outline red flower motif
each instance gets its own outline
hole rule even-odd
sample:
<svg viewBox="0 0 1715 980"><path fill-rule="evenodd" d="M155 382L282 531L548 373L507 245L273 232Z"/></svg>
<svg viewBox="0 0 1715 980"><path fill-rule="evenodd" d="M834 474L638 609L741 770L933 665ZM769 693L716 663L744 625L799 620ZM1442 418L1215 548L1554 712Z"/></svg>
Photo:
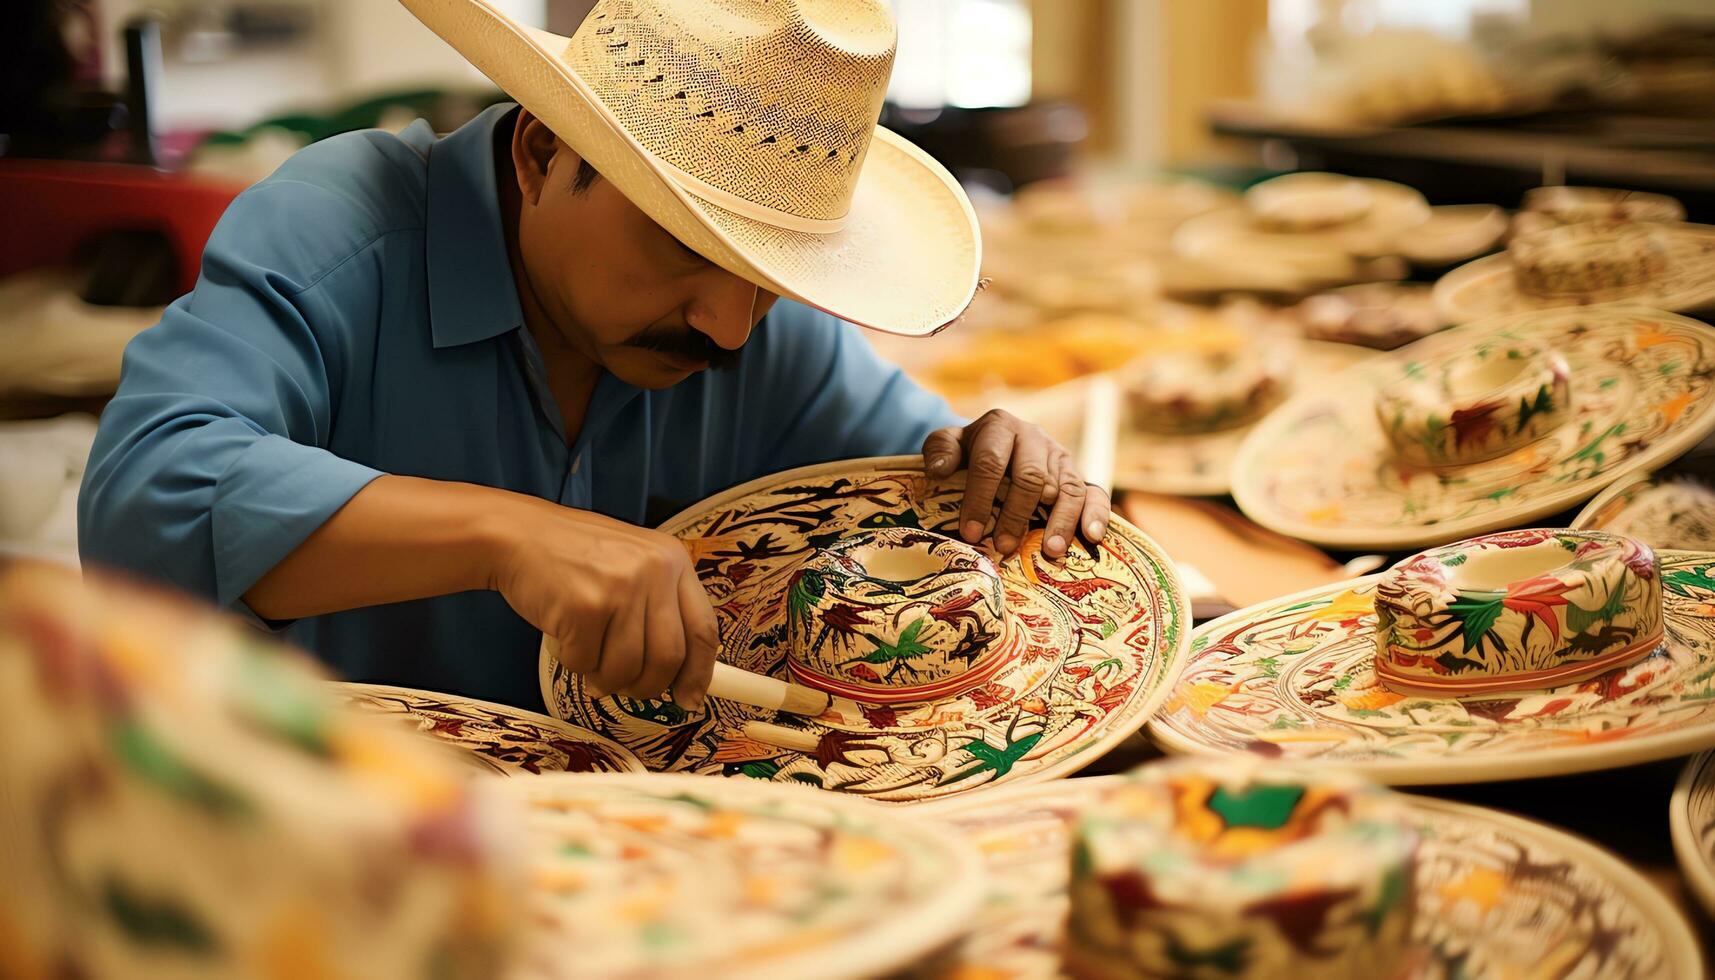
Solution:
<svg viewBox="0 0 1715 980"><path fill-rule="evenodd" d="M873 670L862 663L849 666L846 672L852 677L861 680L874 683L881 682L881 677Z"/></svg>
<svg viewBox="0 0 1715 980"><path fill-rule="evenodd" d="M1493 432L1497 423L1493 416L1502 405L1497 402L1487 402L1465 409L1459 409L1452 412L1449 425L1454 431L1456 447L1463 447L1469 444L1479 444Z"/></svg>
<svg viewBox="0 0 1715 980"><path fill-rule="evenodd" d="M1537 618L1545 624L1557 642L1560 637L1557 618L1550 610L1554 607L1567 605L1565 594L1574 584L1551 576L1540 576L1516 584L1501 601L1505 608Z"/></svg>

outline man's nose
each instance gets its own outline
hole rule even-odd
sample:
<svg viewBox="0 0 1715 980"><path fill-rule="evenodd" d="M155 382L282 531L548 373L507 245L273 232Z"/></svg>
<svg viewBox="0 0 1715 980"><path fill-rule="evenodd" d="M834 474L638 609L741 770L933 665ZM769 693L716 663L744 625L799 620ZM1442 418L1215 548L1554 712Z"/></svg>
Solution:
<svg viewBox="0 0 1715 980"><path fill-rule="evenodd" d="M754 313L763 295L757 286L725 270L713 270L687 311L687 323L727 350L737 350L746 342L755 322Z"/></svg>

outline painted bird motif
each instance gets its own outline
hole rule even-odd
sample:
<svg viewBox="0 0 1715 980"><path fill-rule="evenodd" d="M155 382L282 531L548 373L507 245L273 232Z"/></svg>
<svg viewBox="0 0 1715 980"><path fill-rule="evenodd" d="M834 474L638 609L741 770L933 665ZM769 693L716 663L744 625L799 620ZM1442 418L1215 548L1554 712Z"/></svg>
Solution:
<svg viewBox="0 0 1715 980"><path fill-rule="evenodd" d="M841 662L839 666L843 667L853 664L870 664L887 667L883 678L890 682L902 671L915 678L919 673L910 662L916 658L928 654L931 650L917 638L926 622L925 618L918 618L903 629L897 642L891 644L871 636L866 636L874 645L874 649L865 655Z"/></svg>
<svg viewBox="0 0 1715 980"><path fill-rule="evenodd" d="M975 591L970 591L931 606L928 611L929 616L951 626L956 626L962 621L968 620L973 626L981 627L981 615L973 609L982 601L982 595Z"/></svg>

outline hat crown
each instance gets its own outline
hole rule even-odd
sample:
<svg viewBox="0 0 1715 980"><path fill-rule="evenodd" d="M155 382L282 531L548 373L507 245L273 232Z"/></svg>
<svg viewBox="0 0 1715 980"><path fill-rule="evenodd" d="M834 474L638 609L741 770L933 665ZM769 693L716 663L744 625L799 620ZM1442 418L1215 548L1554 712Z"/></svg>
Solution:
<svg viewBox="0 0 1715 980"><path fill-rule="evenodd" d="M788 582L788 669L795 680L828 693L878 704L918 703L961 694L984 685L1006 663L1009 644L1005 587L992 560L966 543L915 528L880 528L849 535L807 557Z"/></svg>
<svg viewBox="0 0 1715 980"><path fill-rule="evenodd" d="M890 10L878 0L600 0L572 38L564 58L614 116L647 151L688 176L686 189L724 207L751 206L814 222L838 222L848 212L890 78L897 32Z"/></svg>

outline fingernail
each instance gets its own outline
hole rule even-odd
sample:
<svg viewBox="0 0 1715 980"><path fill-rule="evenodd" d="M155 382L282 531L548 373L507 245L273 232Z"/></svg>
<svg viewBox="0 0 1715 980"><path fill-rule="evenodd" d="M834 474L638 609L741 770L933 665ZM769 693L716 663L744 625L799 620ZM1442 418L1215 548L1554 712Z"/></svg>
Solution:
<svg viewBox="0 0 1715 980"><path fill-rule="evenodd" d="M937 456L932 459L930 465L930 471L936 475L944 475L952 471L953 465L953 461L950 457L944 456Z"/></svg>
<svg viewBox="0 0 1715 980"><path fill-rule="evenodd" d="M1098 520L1090 523L1088 533L1091 538L1099 540L1105 532L1105 522Z"/></svg>
<svg viewBox="0 0 1715 980"><path fill-rule="evenodd" d="M1015 549L1017 545L1017 539L1010 535L1002 535L995 538L995 546L998 551L1005 555L1010 555Z"/></svg>
<svg viewBox="0 0 1715 980"><path fill-rule="evenodd" d="M971 520L964 523L961 530L962 536L968 541L973 543L979 539L983 530L983 526L979 521Z"/></svg>
<svg viewBox="0 0 1715 980"><path fill-rule="evenodd" d="M1067 547L1066 539L1061 535L1057 534L1047 539L1045 546L1045 550L1052 556L1058 557L1064 553Z"/></svg>

